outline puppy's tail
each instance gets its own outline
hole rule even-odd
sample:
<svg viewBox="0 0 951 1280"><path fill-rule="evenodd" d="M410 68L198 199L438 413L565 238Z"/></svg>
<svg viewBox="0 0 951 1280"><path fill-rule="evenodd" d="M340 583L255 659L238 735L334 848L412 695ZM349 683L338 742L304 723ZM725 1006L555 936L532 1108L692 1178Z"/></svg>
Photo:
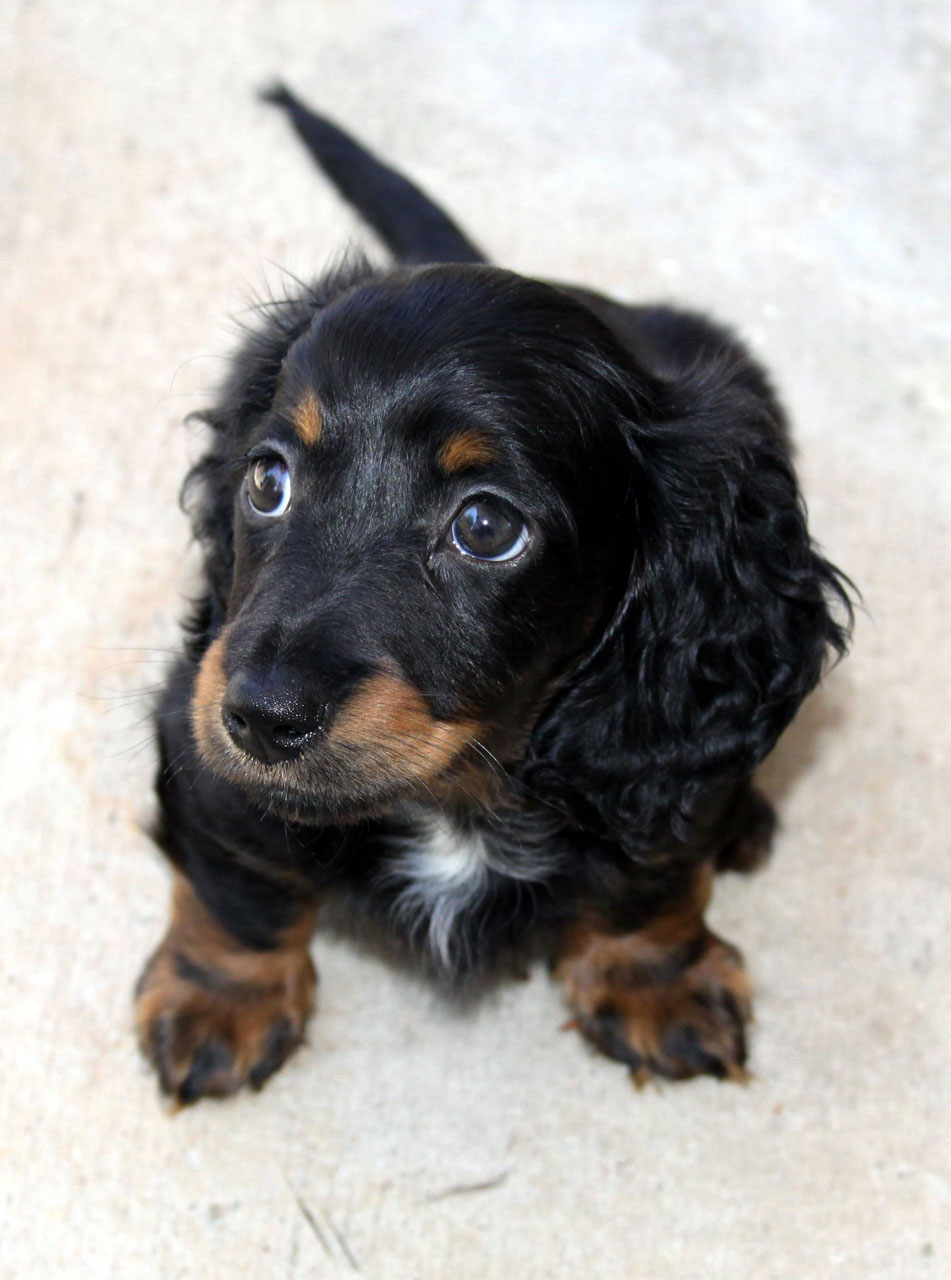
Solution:
<svg viewBox="0 0 951 1280"><path fill-rule="evenodd" d="M429 263L483 263L486 259L449 217L409 180L381 162L349 135L324 117L314 114L283 85L277 84L261 93L262 100L283 108L310 154L342 195L380 237L398 262L406 265Z"/></svg>

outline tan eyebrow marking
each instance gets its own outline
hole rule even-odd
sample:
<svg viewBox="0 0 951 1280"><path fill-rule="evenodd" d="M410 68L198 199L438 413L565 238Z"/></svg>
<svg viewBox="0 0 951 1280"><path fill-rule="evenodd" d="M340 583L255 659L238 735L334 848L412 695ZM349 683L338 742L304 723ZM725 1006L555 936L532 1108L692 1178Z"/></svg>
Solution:
<svg viewBox="0 0 951 1280"><path fill-rule="evenodd" d="M290 412L290 419L299 437L305 445L312 446L320 437L322 429L322 423L319 405L313 390L308 390Z"/></svg>
<svg viewBox="0 0 951 1280"><path fill-rule="evenodd" d="M453 435L441 445L437 455L437 462L445 473L450 474L493 461L497 456L492 444L481 431L470 429Z"/></svg>

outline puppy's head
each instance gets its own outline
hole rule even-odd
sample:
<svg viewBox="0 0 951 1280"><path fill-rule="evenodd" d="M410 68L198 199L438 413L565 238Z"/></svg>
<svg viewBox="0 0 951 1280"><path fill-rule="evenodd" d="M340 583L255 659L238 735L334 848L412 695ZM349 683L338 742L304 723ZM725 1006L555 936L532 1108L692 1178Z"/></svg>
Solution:
<svg viewBox="0 0 951 1280"><path fill-rule="evenodd" d="M553 693L602 629L625 589L635 537L631 453L610 413L601 328L590 314L555 290L489 269L442 268L367 279L301 316L289 333L273 334L274 352L245 351L226 399L213 457L202 463L220 625L201 660L192 717L201 753L211 767L284 816L301 820L345 820L383 811L401 799L481 786L493 771L522 758L529 730Z"/></svg>
<svg viewBox="0 0 951 1280"><path fill-rule="evenodd" d="M836 578L810 547L776 412L764 383L728 342L700 368L648 373L585 306L554 288L489 268L446 267L330 281L320 293L280 306L267 329L248 341L211 422L217 439L196 473L202 482L197 526L206 546L210 591L192 719L201 754L211 768L290 821L348 821L386 811L403 800L471 796L502 771L576 820L628 840L656 838L656 829L718 780L749 767L767 750L817 676L825 644L841 641L823 597Z"/></svg>

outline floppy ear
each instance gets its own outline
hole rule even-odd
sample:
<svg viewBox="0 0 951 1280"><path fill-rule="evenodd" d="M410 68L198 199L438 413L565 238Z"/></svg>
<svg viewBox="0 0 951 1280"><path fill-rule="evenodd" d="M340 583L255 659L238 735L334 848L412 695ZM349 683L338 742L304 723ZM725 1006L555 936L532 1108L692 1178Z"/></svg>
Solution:
<svg viewBox="0 0 951 1280"><path fill-rule="evenodd" d="M522 775L527 788L584 827L616 840L635 856L670 841L689 841L693 826L723 784L743 778L766 755L820 675L827 649L844 652L851 609L843 578L812 546L790 458L782 415L762 374L737 344L725 336L687 369L659 381L649 419L624 427L638 476L636 547L626 593L606 631L534 729ZM844 607L845 625L836 621L829 608L834 600Z"/></svg>

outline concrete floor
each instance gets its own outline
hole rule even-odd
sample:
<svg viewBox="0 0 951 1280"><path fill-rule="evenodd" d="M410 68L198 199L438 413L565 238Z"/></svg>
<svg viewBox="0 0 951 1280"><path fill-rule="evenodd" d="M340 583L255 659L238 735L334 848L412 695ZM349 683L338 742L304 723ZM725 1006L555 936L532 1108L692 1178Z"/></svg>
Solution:
<svg viewBox="0 0 951 1280"><path fill-rule="evenodd" d="M951 207L951 16L944 0L779 0L770 6L695 0L485 0L168 1L154 7L109 0L7 0L0 17L4 88L0 388L5 468L1 734L3 1035L0 1039L0 1275L14 1277L505 1277L668 1278L937 1277L951 1274L951 1093L949 651L951 556ZM280 118L256 105L251 89L278 73L398 162L446 202L499 261L522 271L583 281L630 298L677 298L735 323L773 369L794 417L815 533L866 593L853 654L806 707L763 775L785 818L773 864L757 878L721 882L713 922L747 952L759 995L749 1088L704 1083L634 1092L622 1071L560 1033L560 999L541 972L461 1019L414 981L330 938L315 944L324 982L310 1044L262 1094L167 1117L131 1039L130 986L164 922L168 874L138 826L151 811L147 699L173 645L191 564L175 493L198 438L180 422L216 382L241 307L284 267L310 274L361 230L307 165Z"/></svg>

